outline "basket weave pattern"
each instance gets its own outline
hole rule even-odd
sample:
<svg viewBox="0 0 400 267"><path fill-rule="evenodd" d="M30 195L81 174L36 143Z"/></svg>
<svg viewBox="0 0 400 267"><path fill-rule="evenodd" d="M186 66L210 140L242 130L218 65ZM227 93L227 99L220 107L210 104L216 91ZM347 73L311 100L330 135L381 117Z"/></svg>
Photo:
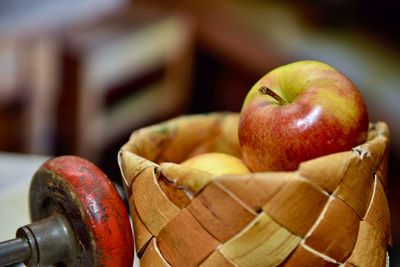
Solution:
<svg viewBox="0 0 400 267"><path fill-rule="evenodd" d="M371 124L367 142L349 151L329 155L304 162L294 172L270 172L241 175L228 175L217 177L205 172L182 166L178 163L196 154L212 151L223 152L241 157L237 136L238 113L213 113L205 115L194 115L184 116L136 131L121 149L119 155L119 163L134 223L136 250L141 260L141 266L360 266L387 266L387 245L391 245L390 217L386 193L386 186L389 134L387 125L382 122Z"/></svg>

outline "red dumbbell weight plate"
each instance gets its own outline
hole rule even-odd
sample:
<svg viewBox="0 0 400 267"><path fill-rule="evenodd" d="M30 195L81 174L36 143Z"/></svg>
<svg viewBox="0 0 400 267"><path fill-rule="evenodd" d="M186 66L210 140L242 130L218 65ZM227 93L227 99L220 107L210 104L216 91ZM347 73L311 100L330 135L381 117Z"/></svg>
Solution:
<svg viewBox="0 0 400 267"><path fill-rule="evenodd" d="M133 258L133 236L128 214L121 198L113 185L103 172L89 161L75 156L62 156L47 161L40 167L33 177L29 196L30 206L30 214L33 222L48 217L55 212L64 214L70 223L76 236L77 244L77 257L64 264L71 266L132 266Z"/></svg>

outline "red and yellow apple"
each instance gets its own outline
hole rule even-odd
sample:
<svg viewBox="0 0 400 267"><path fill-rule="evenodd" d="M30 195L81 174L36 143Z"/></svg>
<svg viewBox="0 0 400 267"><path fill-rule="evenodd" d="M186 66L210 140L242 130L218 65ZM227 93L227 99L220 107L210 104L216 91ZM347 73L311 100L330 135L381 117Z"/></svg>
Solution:
<svg viewBox="0 0 400 267"><path fill-rule="evenodd" d="M245 163L253 172L268 171L289 171L297 169L300 162L325 155L348 150L366 141L369 121L366 106L362 96L355 85L343 74L327 64L316 61L299 61L276 68L265 75L251 88L244 101L240 115L238 134L240 145Z"/></svg>
<svg viewBox="0 0 400 267"><path fill-rule="evenodd" d="M228 154L216 152L210 152L199 154L182 162L181 165L195 169L208 172L214 175L218 176L230 174L243 174L250 173L250 170L246 166L240 159Z"/></svg>

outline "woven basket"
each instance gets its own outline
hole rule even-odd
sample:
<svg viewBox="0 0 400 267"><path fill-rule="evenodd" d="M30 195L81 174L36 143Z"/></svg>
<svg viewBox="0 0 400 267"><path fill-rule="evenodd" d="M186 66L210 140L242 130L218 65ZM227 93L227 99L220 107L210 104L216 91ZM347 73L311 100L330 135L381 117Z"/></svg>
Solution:
<svg viewBox="0 0 400 267"><path fill-rule="evenodd" d="M367 142L349 151L332 154L304 162L294 172L271 172L236 175L214 176L208 173L177 164L196 154L210 151L225 152L241 158L237 137L238 113L212 113L211 114L182 116L165 122L135 131L119 153L119 163L133 219L137 255L140 259L141 266L339 266L388 266L387 246L391 244L390 217L386 193L389 134L387 125L383 122L371 123Z"/></svg>

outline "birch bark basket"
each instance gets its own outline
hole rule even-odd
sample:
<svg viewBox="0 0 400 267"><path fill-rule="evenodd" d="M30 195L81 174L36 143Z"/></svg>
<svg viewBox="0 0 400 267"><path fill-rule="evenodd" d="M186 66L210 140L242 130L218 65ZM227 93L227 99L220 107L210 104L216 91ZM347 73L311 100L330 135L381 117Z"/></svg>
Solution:
<svg viewBox="0 0 400 267"><path fill-rule="evenodd" d="M184 160L199 153L210 152L223 152L242 158L237 136L239 113L210 113L208 114L183 116L135 131L128 142L119 150L118 159L134 225L136 252L141 261L141 266L387 266L389 261L387 249L391 244L390 214L387 199L387 172L389 141L389 130L384 122L371 123L367 142L348 151L328 155L304 162L294 172L270 172L235 175L214 176L208 173L179 165Z"/></svg>

